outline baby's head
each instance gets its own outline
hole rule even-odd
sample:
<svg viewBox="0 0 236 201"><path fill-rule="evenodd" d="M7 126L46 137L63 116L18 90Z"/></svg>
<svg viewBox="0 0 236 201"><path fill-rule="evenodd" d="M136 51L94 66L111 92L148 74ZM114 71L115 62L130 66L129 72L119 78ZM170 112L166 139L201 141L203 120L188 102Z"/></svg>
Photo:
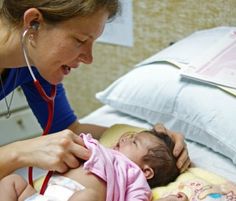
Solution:
<svg viewBox="0 0 236 201"><path fill-rule="evenodd" d="M159 129L155 130L147 130L136 133L137 132L128 132L122 135L118 142L114 148L125 155L131 160L137 164L142 170L151 188L159 186L165 185L174 180L178 176L180 172L176 165L176 159L173 154L174 143L168 135L166 135L166 129L163 127Z"/></svg>
<svg viewBox="0 0 236 201"><path fill-rule="evenodd" d="M147 132L151 133L150 134L155 136L159 140L160 144L157 144L148 150L148 152L143 158L144 163L149 164L149 166L153 169L154 173L153 177L149 179L148 180L149 186L153 188L154 187L166 185L170 182L174 181L180 173L180 171L177 167L176 164L177 160L175 156L173 154L174 144L170 137L165 133L164 133L160 131L152 130Z"/></svg>

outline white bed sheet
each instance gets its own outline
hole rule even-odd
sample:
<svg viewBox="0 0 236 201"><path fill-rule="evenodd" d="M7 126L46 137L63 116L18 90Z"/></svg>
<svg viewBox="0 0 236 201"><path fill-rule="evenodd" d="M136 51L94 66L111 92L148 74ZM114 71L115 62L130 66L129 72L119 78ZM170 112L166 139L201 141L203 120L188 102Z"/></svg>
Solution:
<svg viewBox="0 0 236 201"><path fill-rule="evenodd" d="M187 141L188 150L191 161L198 167L200 167L220 175L229 180L236 182L236 165L233 164L231 160L213 151L206 147L201 145L194 142ZM142 127L149 128L152 126L151 125L139 119L132 117L120 112L116 111L112 107L105 105L80 120L80 122L85 123L92 123L106 126L110 126L114 124L122 123L129 124Z"/></svg>
<svg viewBox="0 0 236 201"><path fill-rule="evenodd" d="M224 177L225 178L231 181L236 182L236 167L231 160L219 154L214 152L208 148L204 146L197 144L193 142L187 141L187 143L189 154L191 160L197 167L201 167ZM119 123L132 125L146 128L150 128L151 125L141 120L117 111L109 106L105 105L86 116L79 121L82 123L92 123L105 126L110 126L114 124L119 124ZM42 175L46 175L47 172L36 168L34 168L34 178L37 178ZM23 168L15 172L19 174L26 178L27 178L27 168Z"/></svg>

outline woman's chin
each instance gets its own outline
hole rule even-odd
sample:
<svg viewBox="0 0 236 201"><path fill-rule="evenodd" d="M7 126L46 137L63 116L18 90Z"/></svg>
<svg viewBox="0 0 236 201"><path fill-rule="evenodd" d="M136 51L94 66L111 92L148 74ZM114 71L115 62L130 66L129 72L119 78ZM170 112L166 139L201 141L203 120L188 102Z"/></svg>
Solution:
<svg viewBox="0 0 236 201"><path fill-rule="evenodd" d="M60 76L43 76L46 81L53 85L56 85L62 82L64 77L65 76L58 77Z"/></svg>
<svg viewBox="0 0 236 201"><path fill-rule="evenodd" d="M48 82L51 83L49 84L56 85L62 82L64 80L62 79L58 79L56 80L54 79Z"/></svg>
<svg viewBox="0 0 236 201"><path fill-rule="evenodd" d="M62 82L66 74L64 72L63 68L54 69L56 70L52 71L52 70L50 71L45 68L42 69L38 68L38 70L41 76L48 82L53 85L56 85ZM49 66L47 69L50 69Z"/></svg>

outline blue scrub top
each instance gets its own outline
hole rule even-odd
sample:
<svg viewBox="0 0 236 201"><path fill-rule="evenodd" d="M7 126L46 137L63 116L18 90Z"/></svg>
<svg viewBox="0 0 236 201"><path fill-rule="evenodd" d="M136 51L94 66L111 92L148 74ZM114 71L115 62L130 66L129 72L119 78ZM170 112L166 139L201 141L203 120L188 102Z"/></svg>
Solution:
<svg viewBox="0 0 236 201"><path fill-rule="evenodd" d="M46 126L48 115L47 103L42 99L34 85L33 80L29 72L28 67L23 67L19 68L12 68L7 70L7 76L4 82L4 88L6 95L12 92L16 87L20 86L23 90L29 105L41 126L43 128ZM69 103L66 97L65 91L62 84L57 84L57 91L55 99L55 103L54 116L52 126L49 133L54 133L62 130L68 128L68 126L75 122L77 118L69 104ZM47 81L42 78L37 69L33 67L32 69L34 73L36 78L40 83L48 95L50 94L51 85ZM2 89L0 86L0 100L4 99L4 94ZM17 74L17 78L15 86L14 85L16 76Z"/></svg>

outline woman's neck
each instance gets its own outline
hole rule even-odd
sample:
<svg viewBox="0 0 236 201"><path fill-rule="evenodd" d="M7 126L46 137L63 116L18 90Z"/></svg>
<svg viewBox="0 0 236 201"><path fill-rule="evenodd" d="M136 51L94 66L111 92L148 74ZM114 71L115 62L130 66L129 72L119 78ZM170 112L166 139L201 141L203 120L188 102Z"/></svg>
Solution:
<svg viewBox="0 0 236 201"><path fill-rule="evenodd" d="M0 76L2 74L5 69L4 68L0 68Z"/></svg>
<svg viewBox="0 0 236 201"><path fill-rule="evenodd" d="M20 31L16 30L18 29L11 28L4 23L0 20L0 72L2 73L3 70L1 69L8 68L23 66L24 65L23 52L22 54L21 42Z"/></svg>

